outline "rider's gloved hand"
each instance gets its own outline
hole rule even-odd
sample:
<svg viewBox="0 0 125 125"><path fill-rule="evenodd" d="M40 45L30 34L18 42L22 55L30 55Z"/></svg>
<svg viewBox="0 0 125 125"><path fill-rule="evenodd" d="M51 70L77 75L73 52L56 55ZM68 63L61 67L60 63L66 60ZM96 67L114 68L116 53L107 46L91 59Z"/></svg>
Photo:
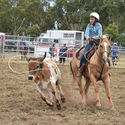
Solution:
<svg viewBox="0 0 125 125"><path fill-rule="evenodd" d="M92 38L88 38L85 40L90 41L94 41L94 39Z"/></svg>
<svg viewBox="0 0 125 125"><path fill-rule="evenodd" d="M87 41L90 41L90 38L86 38Z"/></svg>
<svg viewBox="0 0 125 125"><path fill-rule="evenodd" d="M90 41L93 41L91 42L96 41L92 38L90 38Z"/></svg>

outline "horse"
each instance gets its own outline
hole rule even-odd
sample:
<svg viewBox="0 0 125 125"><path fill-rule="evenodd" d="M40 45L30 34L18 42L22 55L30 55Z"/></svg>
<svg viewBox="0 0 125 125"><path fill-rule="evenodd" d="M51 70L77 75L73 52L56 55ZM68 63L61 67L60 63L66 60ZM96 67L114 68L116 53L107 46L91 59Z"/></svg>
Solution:
<svg viewBox="0 0 125 125"><path fill-rule="evenodd" d="M99 37L100 41L98 47L97 47L95 52L92 56L89 61L86 61L83 72L82 72L81 76L77 76L79 64L80 62L80 57L77 56L80 50L78 50L74 53L73 57L70 63L70 67L73 75L74 80L76 81L79 87L82 100L85 104L86 106L88 103L88 94L89 86L92 84L94 87L96 95L96 107L97 109L101 109L101 106L99 94L99 89L97 83L97 81L102 80L102 81L104 84L106 91L107 96L109 100L110 104L112 110L115 110L110 90L110 73L109 71L110 67L108 61L109 60L108 58L110 54L111 50L110 41L110 36L105 36L101 37L101 36ZM82 76L84 76L86 82L83 90L82 83ZM82 51L85 49L83 48L81 50ZM83 95L85 96L83 99Z"/></svg>

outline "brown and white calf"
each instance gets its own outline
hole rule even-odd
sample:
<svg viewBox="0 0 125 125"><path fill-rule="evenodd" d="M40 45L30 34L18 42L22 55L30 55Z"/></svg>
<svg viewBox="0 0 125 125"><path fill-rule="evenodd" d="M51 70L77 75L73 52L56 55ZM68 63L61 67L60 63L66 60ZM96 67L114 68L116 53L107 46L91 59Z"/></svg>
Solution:
<svg viewBox="0 0 125 125"><path fill-rule="evenodd" d="M46 52L42 58L27 58L26 56L26 58L28 62L29 74L28 79L30 80L34 80L36 84L36 87L41 96L41 98L45 101L47 105L52 106L54 106L54 100L56 103L57 109L61 110L61 107L57 91L57 87L58 88L60 93L62 103L63 102L65 102L65 99L64 94L60 85L60 81L59 83L61 77L61 73L55 62L50 59L45 59L46 57ZM49 94L50 98L50 99L49 101L43 92L43 90L47 90Z"/></svg>

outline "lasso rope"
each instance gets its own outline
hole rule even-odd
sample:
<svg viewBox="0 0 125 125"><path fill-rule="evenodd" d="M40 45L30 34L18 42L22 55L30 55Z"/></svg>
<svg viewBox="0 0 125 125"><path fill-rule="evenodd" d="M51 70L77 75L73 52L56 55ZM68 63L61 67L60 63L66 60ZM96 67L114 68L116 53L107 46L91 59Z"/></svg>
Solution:
<svg viewBox="0 0 125 125"><path fill-rule="evenodd" d="M10 58L9 58L8 62L8 66L10 70L14 73L19 74L25 74L30 72L39 71L41 69L37 69L23 72L19 72L13 69L11 65L10 64L12 59L14 59L14 57L17 57L22 55L17 55L19 56L13 56ZM42 70L50 70L47 68L42 68ZM56 68L55 66L54 70ZM46 63L46 60L45 61ZM51 63L51 65L52 65L52 64Z"/></svg>
<svg viewBox="0 0 125 125"><path fill-rule="evenodd" d="M41 69L37 69L23 72L19 72L13 69L11 65L10 64L12 59L14 59L14 57L21 57L23 55L19 55L17 56L11 56L13 57L9 58L8 65L9 69L14 73L19 74L24 74L35 71L39 71ZM50 70L47 68L42 68L42 70ZM63 55L67 52L63 52L62 55ZM90 50L86 52L87 54ZM85 55L86 60L88 60L86 57ZM54 70L56 68L55 66ZM68 48L68 50L69 50L69 49ZM44 59L44 61L45 61L45 60ZM47 63L47 62L46 61L46 63ZM51 65L52 65L52 64L51 63Z"/></svg>

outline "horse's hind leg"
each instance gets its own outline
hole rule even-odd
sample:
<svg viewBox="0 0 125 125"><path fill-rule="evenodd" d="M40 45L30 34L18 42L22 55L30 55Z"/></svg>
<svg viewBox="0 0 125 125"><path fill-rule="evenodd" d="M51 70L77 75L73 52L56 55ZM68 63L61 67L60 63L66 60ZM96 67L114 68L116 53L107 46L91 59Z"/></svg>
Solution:
<svg viewBox="0 0 125 125"><path fill-rule="evenodd" d="M91 82L89 81L91 80L86 80L86 83L84 87L84 92L85 98L82 98L85 100L83 100L86 106L88 102L88 90Z"/></svg>
<svg viewBox="0 0 125 125"><path fill-rule="evenodd" d="M83 101L83 93L82 80L82 76L78 77L75 78L77 83L79 87L80 93L82 99Z"/></svg>
<svg viewBox="0 0 125 125"><path fill-rule="evenodd" d="M108 78L107 78L103 80L105 87L107 96L109 100L111 107L112 110L116 110L114 108L114 104L113 104L110 90L110 79L108 75Z"/></svg>

